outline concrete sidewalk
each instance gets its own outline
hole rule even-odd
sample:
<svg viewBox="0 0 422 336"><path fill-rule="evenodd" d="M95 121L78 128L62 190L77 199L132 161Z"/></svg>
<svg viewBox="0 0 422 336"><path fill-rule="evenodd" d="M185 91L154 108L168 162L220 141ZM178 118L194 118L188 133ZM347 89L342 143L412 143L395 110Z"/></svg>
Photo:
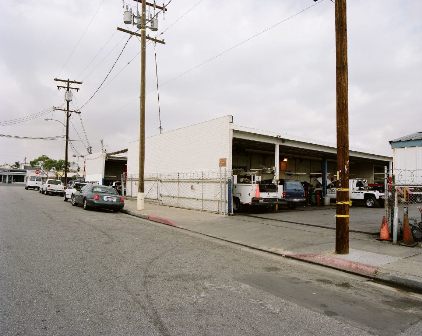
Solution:
<svg viewBox="0 0 422 336"><path fill-rule="evenodd" d="M205 212L175 208L152 203L145 203L145 209L141 211L136 210L136 200L129 199L125 201L124 212L142 218L244 246L290 258L341 270L410 289L422 293L422 250L419 246L414 248L397 245L387 242L377 241L373 235L355 232L350 232L350 253L346 255L338 255L334 253L335 245L335 230L319 226L305 225L289 222L275 221L267 218L242 216L226 216Z"/></svg>

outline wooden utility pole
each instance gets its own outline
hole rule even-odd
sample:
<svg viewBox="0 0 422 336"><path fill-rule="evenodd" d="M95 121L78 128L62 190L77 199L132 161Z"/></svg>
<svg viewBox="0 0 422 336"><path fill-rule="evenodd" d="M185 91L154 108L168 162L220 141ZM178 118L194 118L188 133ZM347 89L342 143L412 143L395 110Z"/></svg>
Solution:
<svg viewBox="0 0 422 336"><path fill-rule="evenodd" d="M137 210L144 210L144 177L145 155L145 94L146 82L145 84L146 76L146 0L142 1L141 26L141 73L140 82L141 80L140 89L140 134L139 157L139 179L137 201Z"/></svg>
<svg viewBox="0 0 422 336"><path fill-rule="evenodd" d="M68 152L69 132L69 120L71 113L76 113L80 114L82 112L78 111L72 111L69 109L70 105L70 101L72 100L71 95L71 90L75 90L77 91L80 89L76 87L71 87L70 84L78 84L80 85L84 83L77 81L72 81L68 79L67 80L54 78L54 81L64 82L68 85L64 86L59 85L56 87L60 90L62 88L66 90L65 98L66 102L66 110L59 108L54 107L54 110L60 110L66 112L66 130L65 153L65 165L64 169L65 179L64 184L65 182L65 186L67 186L67 181L68 159Z"/></svg>
<svg viewBox="0 0 422 336"><path fill-rule="evenodd" d="M152 6L163 11L168 10L163 6L159 6L153 3L150 3L144 0L133 0L142 3L140 28L141 34L117 27L118 30L140 37L141 47L141 51L140 55L141 59L140 90L140 117L139 134L140 138L139 143L139 169L137 203L137 210L144 210L144 177L145 155L145 99L146 77L146 39L150 40L156 43L165 44L163 40L156 39L146 35L147 24L146 15L146 6Z"/></svg>
<svg viewBox="0 0 422 336"><path fill-rule="evenodd" d="M349 194L349 141L348 118L348 69L347 46L347 33L346 0L335 0L335 20L336 42L336 114L337 136L337 169L339 184L337 189L336 220L336 254L349 254L349 221L350 217L349 212L350 203Z"/></svg>

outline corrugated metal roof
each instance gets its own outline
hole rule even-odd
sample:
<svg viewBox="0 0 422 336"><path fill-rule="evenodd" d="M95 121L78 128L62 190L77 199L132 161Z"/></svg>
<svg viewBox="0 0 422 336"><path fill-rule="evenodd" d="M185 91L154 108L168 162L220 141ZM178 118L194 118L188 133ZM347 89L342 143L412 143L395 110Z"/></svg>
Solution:
<svg viewBox="0 0 422 336"><path fill-rule="evenodd" d="M409 141L422 140L422 132L418 132L393 140L391 140L390 143L401 142L405 141Z"/></svg>

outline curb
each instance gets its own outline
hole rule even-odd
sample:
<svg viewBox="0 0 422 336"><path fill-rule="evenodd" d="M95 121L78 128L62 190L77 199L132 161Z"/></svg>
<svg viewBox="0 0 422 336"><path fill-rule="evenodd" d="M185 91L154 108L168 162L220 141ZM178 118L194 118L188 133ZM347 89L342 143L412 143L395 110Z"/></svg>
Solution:
<svg viewBox="0 0 422 336"><path fill-rule="evenodd" d="M295 253L281 249L265 247L249 244L199 232L179 226L173 221L169 219L153 215L146 215L137 213L130 210L123 209L121 212L129 215L176 228L211 238L245 247L255 250L272 254L294 260L304 262L329 268L357 275L392 286L419 293L422 293L422 279L409 277L404 277L403 274L395 272L386 272L377 267L333 257L328 255L318 254L303 254Z"/></svg>
<svg viewBox="0 0 422 336"><path fill-rule="evenodd" d="M122 208L121 212L133 216L137 217L154 222L158 223L175 227L177 227L176 223L166 218L161 217L153 215L145 215L136 213L129 210L123 209Z"/></svg>

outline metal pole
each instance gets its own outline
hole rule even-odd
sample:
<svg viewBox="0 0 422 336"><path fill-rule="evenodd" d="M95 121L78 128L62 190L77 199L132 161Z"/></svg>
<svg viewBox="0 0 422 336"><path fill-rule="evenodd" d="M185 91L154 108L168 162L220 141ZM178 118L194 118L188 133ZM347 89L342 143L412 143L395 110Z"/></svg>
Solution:
<svg viewBox="0 0 422 336"><path fill-rule="evenodd" d="M223 213L226 214L228 213L227 194L227 190L228 186L227 181L227 169L225 166L224 171L224 204L223 209L224 209Z"/></svg>
<svg viewBox="0 0 422 336"><path fill-rule="evenodd" d="M393 244L397 244L398 226L398 194L396 189L395 189L394 196L394 206L393 225ZM393 187L395 188L397 187Z"/></svg>
<svg viewBox="0 0 422 336"><path fill-rule="evenodd" d="M204 173L202 170L201 175L201 209L203 212L204 208Z"/></svg>
<svg viewBox="0 0 422 336"><path fill-rule="evenodd" d="M141 28L141 74L140 97L140 132L139 155L139 181L138 185L137 206L137 210L142 210L145 208L144 201L144 174L145 152L145 100L146 74L146 8L146 1L142 1Z"/></svg>
<svg viewBox="0 0 422 336"><path fill-rule="evenodd" d="M337 116L337 165L340 184L337 190L336 225L336 254L349 254L349 208L350 204L349 195L349 147L348 114L348 71L347 48L347 30L346 7L346 0L335 0L335 7L336 47L336 88L337 100L336 104Z"/></svg>

